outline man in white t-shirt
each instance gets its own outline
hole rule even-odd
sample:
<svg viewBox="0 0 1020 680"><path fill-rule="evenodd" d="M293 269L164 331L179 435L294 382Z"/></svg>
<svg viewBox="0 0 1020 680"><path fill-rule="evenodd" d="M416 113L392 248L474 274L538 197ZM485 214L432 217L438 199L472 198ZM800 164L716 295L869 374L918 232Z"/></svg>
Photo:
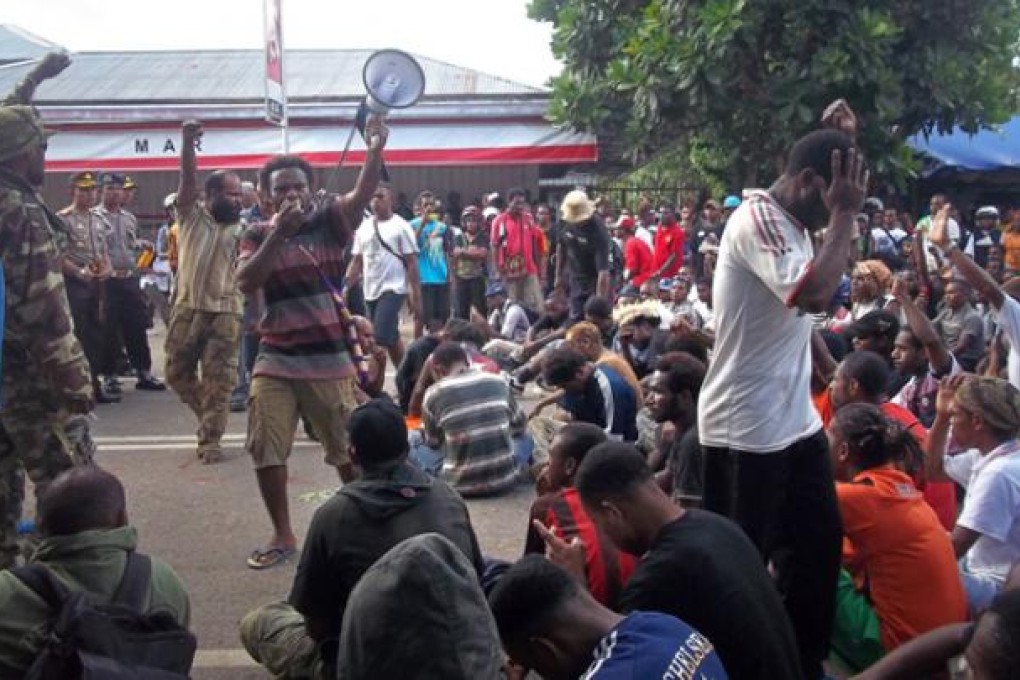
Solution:
<svg viewBox="0 0 1020 680"><path fill-rule="evenodd" d="M774 564L788 613L796 633L805 677L820 677L829 646L840 557L841 529L826 436L811 400L811 316L826 309L839 284L849 256L855 216L861 211L866 193L867 171L849 136L834 130L819 130L800 139L791 150L784 175L767 191L747 191L744 202L730 217L722 237L712 296L716 337L713 358L699 400L699 435L706 454L704 508L735 519L766 559ZM815 253L812 234L828 226L819 252Z"/></svg>
<svg viewBox="0 0 1020 680"><path fill-rule="evenodd" d="M409 296L411 310L416 319L420 316L420 283L418 269L418 248L412 228L402 217L393 213L391 190L381 185L374 194L370 204L372 215L364 219L354 235L352 250L353 257L347 273L345 285L350 288L362 281L368 315L374 326L376 344L385 347L394 366L398 366L403 358L404 349L399 330L399 314Z"/></svg>
<svg viewBox="0 0 1020 680"><path fill-rule="evenodd" d="M935 217L943 207L949 205L945 194L937 193L930 198L930 214L919 219L915 227L915 233L921 235L917 237L919 247L923 248L926 256L928 271L933 274L939 270L937 257L929 249L929 234ZM948 236L956 245L960 246L962 233L958 221L948 216L946 225Z"/></svg>
<svg viewBox="0 0 1020 680"><path fill-rule="evenodd" d="M1020 279L1015 278L1000 286L990 274L979 266L974 260L960 249L958 243L951 236L951 226L953 221L949 216L952 206L945 203L931 224L929 239L933 245L941 250L945 258L953 267L957 274L966 280L975 290L979 296L985 299L994 311L996 321L1009 345L1009 353L1007 363L1007 374L1009 382L1015 387L1020 388L1020 301Z"/></svg>

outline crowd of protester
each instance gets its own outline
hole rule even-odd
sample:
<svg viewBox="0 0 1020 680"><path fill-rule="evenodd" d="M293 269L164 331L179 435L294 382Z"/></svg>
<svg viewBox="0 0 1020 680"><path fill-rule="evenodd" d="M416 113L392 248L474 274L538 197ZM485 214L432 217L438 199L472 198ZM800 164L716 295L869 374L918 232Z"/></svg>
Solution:
<svg viewBox="0 0 1020 680"><path fill-rule="evenodd" d="M777 182L766 191L678 202L673 196L622 207L575 189L554 206L533 202L523 188L479 197L452 215L434 191L421 192L405 214L380 176L388 129L378 116L368 120L366 162L353 189L337 197L315 191L312 168L299 156L274 156L248 187L234 171L215 171L198 185L195 153L202 125L184 122L180 190L167 198L168 223L155 244L135 243L123 203L124 177L105 174L101 205L92 206L97 179L87 172L73 178L73 205L56 216L38 198L47 133L29 104L35 83L63 67L51 62L0 111L0 220L6 288L4 391L21 395L34 375L40 414L5 408L1 476L4 523L19 519L25 467L37 485L40 545L31 560L101 602L117 601L136 546L120 483L74 446L82 415L115 394L115 354L123 343L141 389L161 388L127 318L142 300L143 274L167 304L166 379L198 420L197 456L217 463L228 410L248 410L247 442L273 533L246 561L253 570L299 561L288 598L254 608L241 623L242 644L275 678L548 677L916 678L942 673L961 655L975 678L1012 679L1020 665L1020 216L987 206L963 215L939 194L922 220L867 196L869 174L854 145L855 119L843 102L826 111L823 128L797 141ZM0 676L19 677L48 642L43 632L55 613L19 571L0 571ZM288 458L301 420L343 485L317 511L302 542L291 526L286 484ZM467 510L470 498L504 493L531 484L537 496L520 524L525 554L512 564L484 556ZM172 570L155 560L144 606L188 627L188 597ZM4 568L16 562L5 523Z"/></svg>

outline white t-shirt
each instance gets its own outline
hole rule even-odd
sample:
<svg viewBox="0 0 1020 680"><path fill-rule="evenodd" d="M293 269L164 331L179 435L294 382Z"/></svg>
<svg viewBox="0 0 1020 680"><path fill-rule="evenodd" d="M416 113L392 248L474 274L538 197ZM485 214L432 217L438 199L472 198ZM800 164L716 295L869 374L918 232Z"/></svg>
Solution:
<svg viewBox="0 0 1020 680"><path fill-rule="evenodd" d="M928 271L934 275L938 270L938 264L936 258L929 250L929 243L927 237L932 225L932 220L931 216L924 216L916 225L915 230L920 236L915 247L922 247L926 256ZM957 221L949 217L947 224L947 230L949 238L955 243L959 245L961 236L961 230Z"/></svg>
<svg viewBox="0 0 1020 680"><path fill-rule="evenodd" d="M653 234L645 227L640 224L636 226L635 232L635 236L647 244L650 248L654 250Z"/></svg>
<svg viewBox="0 0 1020 680"><path fill-rule="evenodd" d="M1010 296L1004 293L1004 301L1002 307L995 312L995 318L1009 344L1009 350L1007 366L1007 373L1009 382L1016 387L1020 388L1020 304Z"/></svg>
<svg viewBox="0 0 1020 680"><path fill-rule="evenodd" d="M1013 565L1020 561L1020 443L1011 440L984 456L974 449L955 456L946 456L944 460L945 471L954 480L966 488L967 496L956 524L982 534L964 557L966 570L972 574L991 577L1000 583L1004 583Z"/></svg>
<svg viewBox="0 0 1020 680"><path fill-rule="evenodd" d="M395 214L388 220L378 222L378 237L374 225L375 218L369 217L364 220L355 233L352 251L353 255L363 255L363 287L365 299L371 301L377 300L386 292L401 294L407 293L407 274L403 261L392 254L380 243L380 236L393 252L402 255L414 254L418 252L415 236L410 226L401 216Z"/></svg>
<svg viewBox="0 0 1020 680"><path fill-rule="evenodd" d="M814 256L810 233L796 223L763 191L753 191L730 218L721 241L713 291L715 338L714 355L699 398L699 434L703 445L763 453L777 452L821 430L822 422L812 403L810 389L811 363L810 344L812 326L810 317L792 305Z"/></svg>

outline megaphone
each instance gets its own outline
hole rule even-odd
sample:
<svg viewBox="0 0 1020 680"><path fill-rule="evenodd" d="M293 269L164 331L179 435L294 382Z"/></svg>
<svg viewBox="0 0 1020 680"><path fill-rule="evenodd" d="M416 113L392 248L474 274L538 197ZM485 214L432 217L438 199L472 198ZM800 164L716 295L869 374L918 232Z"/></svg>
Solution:
<svg viewBox="0 0 1020 680"><path fill-rule="evenodd" d="M372 113L384 114L390 110L407 108L415 104L423 94L425 85L425 78L423 69L413 57L405 52L393 49L376 51L367 60L363 69L363 80L367 93L365 104Z"/></svg>
<svg viewBox="0 0 1020 680"><path fill-rule="evenodd" d="M331 185L349 150L356 129L364 137L369 112L383 116L390 110L407 108L415 104L423 94L425 86L425 74L419 63L408 53L394 49L383 49L370 55L363 67L363 81L367 94L356 114L355 122L333 174L327 186ZM382 178L388 181L389 177L384 163L381 169Z"/></svg>

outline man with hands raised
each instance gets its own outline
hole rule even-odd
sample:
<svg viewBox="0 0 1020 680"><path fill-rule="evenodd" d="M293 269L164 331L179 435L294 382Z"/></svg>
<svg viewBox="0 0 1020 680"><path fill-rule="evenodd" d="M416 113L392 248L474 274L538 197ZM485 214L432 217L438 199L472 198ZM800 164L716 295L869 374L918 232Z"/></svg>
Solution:
<svg viewBox="0 0 1020 680"><path fill-rule="evenodd" d="M841 530L826 439L819 416L811 403L811 320L807 313L824 312L837 288L849 256L853 224L867 194L868 170L851 137L840 130L816 130L799 140L790 151L785 172L768 191L752 191L730 218L722 239L713 292L716 331L715 353L700 395L698 427L705 454L705 508L736 520L766 560L773 562L798 641L805 676L820 677L829 646L840 557ZM827 227L821 247L815 252L813 233Z"/></svg>
<svg viewBox="0 0 1020 680"><path fill-rule="evenodd" d="M306 417L325 450L326 463L337 468L342 481L352 481L357 473L348 451L347 421L356 404L357 378L367 371L367 364L342 297L345 251L379 182L383 149L389 133L381 118L374 117L366 124L367 160L352 191L315 202L311 165L298 156L275 156L261 169L259 186L268 192L276 216L269 222L251 226L240 241L236 279L242 293L259 295L265 312L258 326L260 345L252 373L247 448L255 464L259 487L274 527L270 542L253 552L247 563L253 569L269 568L285 561L296 553L297 541L292 529L286 492L287 464L299 415Z"/></svg>

